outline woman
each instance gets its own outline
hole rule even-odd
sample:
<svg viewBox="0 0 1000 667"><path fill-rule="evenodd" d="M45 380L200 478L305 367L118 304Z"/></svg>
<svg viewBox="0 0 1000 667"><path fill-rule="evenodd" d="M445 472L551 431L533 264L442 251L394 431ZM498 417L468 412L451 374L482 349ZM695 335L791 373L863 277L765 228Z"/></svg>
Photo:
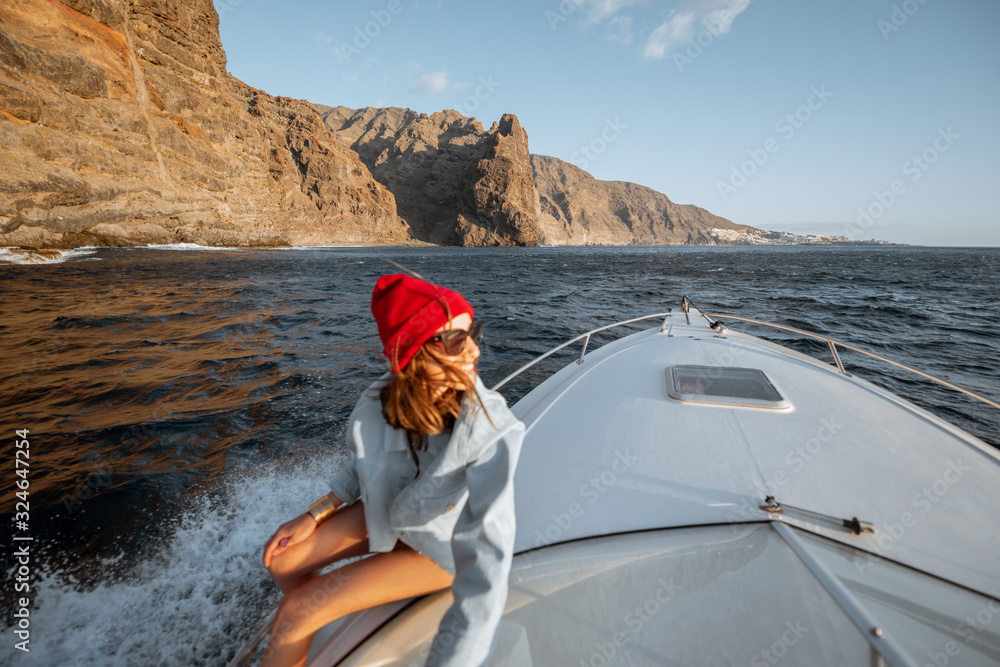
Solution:
<svg viewBox="0 0 1000 667"><path fill-rule="evenodd" d="M464 667L480 666L489 658L506 598L515 531L513 477L525 429L500 395L485 388L477 374L479 323L473 320L474 309L456 292L401 274L380 277L373 292L372 309L391 371L366 389L348 421L347 443L356 456L331 482L332 492L309 507L310 511L282 525L265 546L264 563L285 595L280 603L262 666L305 665L313 633L330 622L358 610L451 587L455 599L440 625L425 664ZM375 554L318 577L317 570L334 561L369 554Z"/></svg>

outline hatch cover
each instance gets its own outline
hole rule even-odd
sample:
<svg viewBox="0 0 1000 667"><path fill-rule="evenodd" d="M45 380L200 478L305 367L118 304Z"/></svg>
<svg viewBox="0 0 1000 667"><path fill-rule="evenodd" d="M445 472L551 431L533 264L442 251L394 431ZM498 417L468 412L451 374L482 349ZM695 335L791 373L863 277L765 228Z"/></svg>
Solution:
<svg viewBox="0 0 1000 667"><path fill-rule="evenodd" d="M757 407L775 409L789 408L791 405L764 372L758 369L746 368L688 365L674 365L666 368L667 393L672 398L680 401L735 406Z"/></svg>

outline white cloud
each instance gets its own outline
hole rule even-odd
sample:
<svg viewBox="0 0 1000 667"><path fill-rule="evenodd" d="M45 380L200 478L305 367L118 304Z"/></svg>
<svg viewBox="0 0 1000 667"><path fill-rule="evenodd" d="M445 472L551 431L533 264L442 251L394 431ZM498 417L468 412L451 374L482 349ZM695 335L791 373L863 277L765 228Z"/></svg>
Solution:
<svg viewBox="0 0 1000 667"><path fill-rule="evenodd" d="M734 19L745 11L753 0L565 0L564 4L573 9L564 11L564 17L579 10L577 17L580 26L586 30L596 25L607 27L604 36L610 41L627 45L632 43L637 34L644 33L640 21L633 20L633 15L623 13L626 9L644 6L651 6L670 13L649 33L639 50L642 56L649 59L661 59L686 46L702 31L707 30L716 38L730 33Z"/></svg>
<svg viewBox="0 0 1000 667"><path fill-rule="evenodd" d="M410 88L409 92L420 94L432 94L442 91L448 87L447 73L439 71L424 74L417 79Z"/></svg>
<svg viewBox="0 0 1000 667"><path fill-rule="evenodd" d="M649 0L568 0L585 9L587 22L592 23L598 23L609 17L613 17L625 8L638 5L645 4Z"/></svg>
<svg viewBox="0 0 1000 667"><path fill-rule="evenodd" d="M695 22L697 17L693 11L674 14L666 19L662 24L651 33L642 51L643 56L650 59L661 59L681 45L688 43L694 35Z"/></svg>
<svg viewBox="0 0 1000 667"><path fill-rule="evenodd" d="M423 71L419 63L415 61L409 61L402 66L400 71L402 76L405 78L413 78Z"/></svg>
<svg viewBox="0 0 1000 667"><path fill-rule="evenodd" d="M749 6L751 0L720 0L713 3L709 3L701 17L702 23L717 36L730 33L733 20Z"/></svg>
<svg viewBox="0 0 1000 667"><path fill-rule="evenodd" d="M342 48L343 44L342 44L333 48L333 53L338 63L343 64L350 63L351 59L350 55Z"/></svg>
<svg viewBox="0 0 1000 667"><path fill-rule="evenodd" d="M716 38L729 33L735 18L748 8L751 0L690 0L685 10L673 13L658 27L651 33L642 50L642 55L649 59L661 59L690 43L699 31L706 30Z"/></svg>
<svg viewBox="0 0 1000 667"><path fill-rule="evenodd" d="M626 46L631 44L633 40L633 31L632 27L633 21L633 16L617 16L611 20L607 37L612 41Z"/></svg>

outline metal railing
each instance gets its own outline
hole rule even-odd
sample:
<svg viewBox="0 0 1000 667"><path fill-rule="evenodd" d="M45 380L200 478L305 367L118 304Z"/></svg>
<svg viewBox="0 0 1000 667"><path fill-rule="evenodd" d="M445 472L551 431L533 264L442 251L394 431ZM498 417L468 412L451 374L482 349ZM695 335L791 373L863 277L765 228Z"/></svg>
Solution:
<svg viewBox="0 0 1000 667"><path fill-rule="evenodd" d="M699 312L709 323L714 331L721 330L722 321L712 322L711 318L722 318L747 322L792 332L826 342L833 356L838 372L847 375L837 350L837 346L852 350L908 371L983 402L1000 410L1000 403L939 378L891 359L826 336L774 323L726 314ZM576 363L582 363L592 335L616 327L645 320L665 318L673 311L640 317L622 321L594 329L578 336L552 349L519 368L491 388L497 390L522 373L553 354L578 341L584 340L584 344ZM682 311L690 325L688 316L690 303L685 296L682 302Z"/></svg>
<svg viewBox="0 0 1000 667"><path fill-rule="evenodd" d="M709 318L722 318L743 321L788 331L826 342L831 350L839 372L847 375L836 349L838 345L908 371L979 400L1000 410L1000 403L970 391L952 383L888 358L829 337L769 322L720 313L702 313Z"/></svg>
<svg viewBox="0 0 1000 667"><path fill-rule="evenodd" d="M579 357L576 363L582 363L590 340L591 335L613 328L627 324L652 319L658 319L667 317L670 313L669 311L665 313L645 316L618 322L589 331L574 338L552 349L519 368L492 387L492 390L497 390L526 370L532 367L546 358L568 346L582 339L585 341Z"/></svg>

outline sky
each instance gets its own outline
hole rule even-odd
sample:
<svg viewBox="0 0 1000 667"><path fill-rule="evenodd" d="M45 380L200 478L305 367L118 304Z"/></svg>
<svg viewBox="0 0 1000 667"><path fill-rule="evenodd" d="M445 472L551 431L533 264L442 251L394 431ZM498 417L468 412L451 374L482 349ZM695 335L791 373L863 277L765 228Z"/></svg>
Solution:
<svg viewBox="0 0 1000 667"><path fill-rule="evenodd" d="M486 2L445 0L306 1L214 0L231 74L269 93L334 106L404 107L427 113L453 108L489 127L505 113L515 114L528 133L530 152L565 159L602 180L632 181L658 190L680 204L695 204L735 222L766 229L938 246L1000 246L1000 112L1000 2L993 0L517 0Z"/></svg>

